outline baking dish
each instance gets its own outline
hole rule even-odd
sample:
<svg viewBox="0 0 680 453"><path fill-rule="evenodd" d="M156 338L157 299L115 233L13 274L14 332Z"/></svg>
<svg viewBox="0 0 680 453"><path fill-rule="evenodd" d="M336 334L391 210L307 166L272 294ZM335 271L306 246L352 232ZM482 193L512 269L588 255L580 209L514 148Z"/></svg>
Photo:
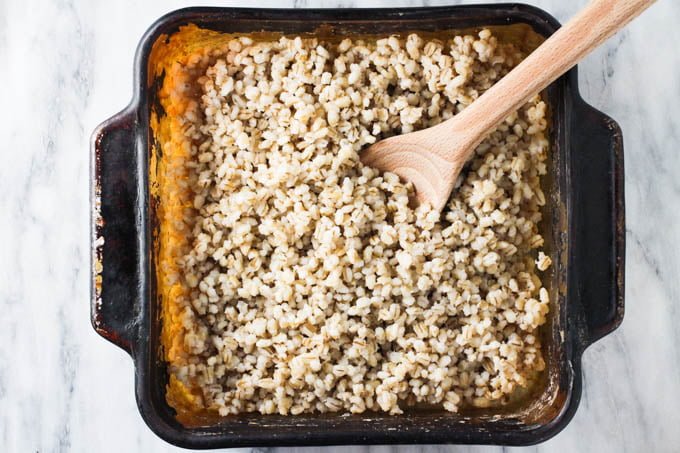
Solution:
<svg viewBox="0 0 680 453"><path fill-rule="evenodd" d="M544 189L551 195L542 225L555 267L549 287L555 301L550 320L543 332L547 371L530 396L502 409L470 410L457 414L434 411L414 411L398 416L368 413L357 415L334 415L264 416L253 414L181 424L165 399L167 371L160 352L160 325L153 244L157 229L157 200L151 195L149 175L158 150L150 125L151 110L159 108L156 95L160 80L149 74L149 58L153 44L189 22L204 28L233 33L268 32L294 34L318 32L334 35L385 34L413 31L434 33L488 26L524 24L545 37L560 25L544 11L524 5L486 5L405 9L279 10L219 8L189 8L168 14L153 25L139 43L134 70L134 98L127 108L98 127L92 137L92 260L93 266L92 323L99 333L130 353L135 363L137 401L142 416L154 432L168 441L184 447L205 448L268 445L380 444L393 443L486 443L516 445L537 443L559 432L573 416L580 398L581 382L580 357L587 346L620 325L623 314L624 206L623 195L623 155L621 133L614 121L586 104L579 96L575 69L560 79L545 92L552 116L550 173Z"/></svg>

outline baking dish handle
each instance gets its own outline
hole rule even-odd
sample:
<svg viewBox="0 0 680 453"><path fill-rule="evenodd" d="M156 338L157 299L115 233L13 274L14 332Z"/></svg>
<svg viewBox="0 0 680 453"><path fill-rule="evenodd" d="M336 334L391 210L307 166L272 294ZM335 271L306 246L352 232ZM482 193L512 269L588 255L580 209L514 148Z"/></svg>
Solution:
<svg viewBox="0 0 680 453"><path fill-rule="evenodd" d="M99 126L93 134L91 142L92 198L92 293L91 320L94 328L100 335L132 354L138 330L142 289L140 275L140 250L139 239L142 233L138 190L139 184L136 160L137 156L137 112L129 107Z"/></svg>
<svg viewBox="0 0 680 453"><path fill-rule="evenodd" d="M613 119L579 99L575 103L571 120L570 146L571 176L572 181L585 181L585 184L573 185L571 237L573 254L570 258L570 274L571 286L576 292L576 298L569 298L580 306L576 340L581 350L616 329L622 321L624 313L624 280L625 234L623 145L620 127Z"/></svg>

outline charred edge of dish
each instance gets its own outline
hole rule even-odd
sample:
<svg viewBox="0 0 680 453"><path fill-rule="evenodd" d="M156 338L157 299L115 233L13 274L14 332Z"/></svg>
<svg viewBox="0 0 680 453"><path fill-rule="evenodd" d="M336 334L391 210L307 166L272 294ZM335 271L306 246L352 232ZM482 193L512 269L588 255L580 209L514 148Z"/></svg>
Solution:
<svg viewBox="0 0 680 453"><path fill-rule="evenodd" d="M91 196L92 196L91 207L91 217L93 227L91 233L92 285L92 323L99 334L105 336L109 333L102 328L103 323L101 311L102 297L103 251L104 242L105 242L103 231L105 223L101 211L101 194L102 190L101 181L101 165L102 143L105 133L103 129L98 131L93 146L93 160L94 178Z"/></svg>

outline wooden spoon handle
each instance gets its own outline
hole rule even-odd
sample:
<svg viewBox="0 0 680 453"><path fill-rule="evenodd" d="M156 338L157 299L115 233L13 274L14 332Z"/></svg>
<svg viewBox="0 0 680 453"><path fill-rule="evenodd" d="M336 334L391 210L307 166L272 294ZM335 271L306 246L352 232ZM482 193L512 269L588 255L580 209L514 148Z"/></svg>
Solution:
<svg viewBox="0 0 680 453"><path fill-rule="evenodd" d="M453 118L437 126L444 133L466 148L467 154L463 156L446 156L447 160L459 162L467 160L477 146L489 132L536 94L542 90L576 64L585 56L651 5L656 0L594 0L558 30L516 67L469 106Z"/></svg>

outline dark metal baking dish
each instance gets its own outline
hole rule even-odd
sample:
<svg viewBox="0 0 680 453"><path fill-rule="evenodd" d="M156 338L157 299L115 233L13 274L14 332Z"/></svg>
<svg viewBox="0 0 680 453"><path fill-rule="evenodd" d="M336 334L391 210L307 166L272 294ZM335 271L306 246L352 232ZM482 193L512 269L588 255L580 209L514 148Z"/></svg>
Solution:
<svg viewBox="0 0 680 453"><path fill-rule="evenodd" d="M152 26L140 42L134 63L134 97L127 108L98 127L92 137L92 323L98 333L130 353L135 363L137 405L145 421L161 438L180 446L199 448L250 446L413 443L475 443L516 445L540 443L563 429L576 411L581 392L581 355L587 346L616 328L623 318L624 226L623 159L621 131L613 120L586 104L579 95L575 68L556 82L545 92L552 116L550 175L546 182L550 200L543 224L555 268L548 286L553 296L552 315L543 332L547 367L542 383L524 402L502 409L467 411L460 414L415 411L394 417L385 414L268 416L254 414L223 418L216 425L187 427L179 423L165 399L167 370L160 353L160 324L152 246L156 222L155 205L149 190L149 160L154 149L149 117L158 85L148 81L148 60L152 45L160 36L176 32L181 25L192 23L204 28L237 33L268 31L295 34L312 32L322 26L327 33L344 35L439 31L495 25L526 24L539 34L547 37L560 25L546 12L529 6L509 4L431 8L381 9L274 10L221 8L190 8L167 14Z"/></svg>

